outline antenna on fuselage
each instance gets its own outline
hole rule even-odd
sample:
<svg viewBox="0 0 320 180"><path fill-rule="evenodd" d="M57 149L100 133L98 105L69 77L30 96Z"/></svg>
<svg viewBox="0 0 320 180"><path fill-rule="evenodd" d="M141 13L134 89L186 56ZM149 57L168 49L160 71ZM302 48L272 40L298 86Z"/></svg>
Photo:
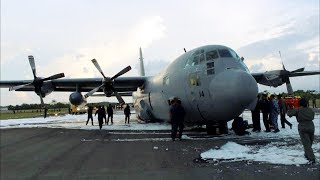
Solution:
<svg viewBox="0 0 320 180"><path fill-rule="evenodd" d="M140 76L145 76L145 73L143 59L142 50L140 46L140 59L139 57L140 61Z"/></svg>
<svg viewBox="0 0 320 180"><path fill-rule="evenodd" d="M187 52L185 48L184 49L185 54Z"/></svg>

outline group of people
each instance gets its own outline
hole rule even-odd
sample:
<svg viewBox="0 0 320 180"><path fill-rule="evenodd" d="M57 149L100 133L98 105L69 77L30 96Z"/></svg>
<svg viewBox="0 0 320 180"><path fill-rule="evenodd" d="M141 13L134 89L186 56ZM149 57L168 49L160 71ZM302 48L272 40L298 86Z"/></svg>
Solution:
<svg viewBox="0 0 320 180"><path fill-rule="evenodd" d="M278 102L275 98L275 95L272 95L268 98L266 94L263 94L261 100L259 94L257 97L257 104L254 110L251 111L252 115L253 128L252 132L259 132L261 131L260 118L260 110L262 113L263 121L265 128L265 132L271 132L272 127L273 128L275 133L279 132L278 117L280 114L280 120L282 129L283 128L285 128L285 124L286 124L291 128L292 128L292 124L286 119L286 114L288 110L288 106L284 100L281 95L278 95Z"/></svg>
<svg viewBox="0 0 320 180"><path fill-rule="evenodd" d="M278 102L275 98L275 95L271 95L269 99L266 94L263 94L261 100L259 95L257 98L257 104L254 110L252 110L253 130L255 132L261 132L260 119L260 111L262 112L264 125L267 132L271 132L271 128L273 128L275 133L279 132L278 121L278 115L280 115L281 125L282 128L285 128L286 123L292 130L292 124L285 118L286 114L290 117L296 116L298 123L299 123L298 128L299 133L305 152L305 156L311 163L315 163L315 157L312 149L312 145L314 140L314 134L315 128L313 122L314 116L315 114L312 109L308 107L308 102L305 98L300 99L298 108L289 107L283 99L281 95L278 96ZM177 137L181 140L184 127L184 120L186 113L181 103L181 99L175 98L170 101L170 117L172 128L171 133L171 137L174 142ZM113 124L113 109L110 104L107 108L108 117L106 121L106 112L104 107L100 106L94 115L98 114L99 127L102 128L103 118L108 126L109 118L111 118L111 124ZM238 135L250 134L244 130L246 126L242 118L238 116L232 124L232 128L236 133ZM125 118L125 124L130 122L130 107L131 106L127 105L124 110ZM92 115L93 107L88 107L88 119L86 124L88 124L90 118L93 126L93 120ZM243 132L239 129L244 129Z"/></svg>
<svg viewBox="0 0 320 180"><path fill-rule="evenodd" d="M292 124L284 117L287 115L290 117L295 116L298 122L298 129L301 141L303 145L306 159L308 159L310 163L315 163L315 157L312 149L312 145L314 140L314 133L315 129L313 121L315 114L312 109L308 107L308 102L305 98L299 99L299 108L289 107L284 100L281 95L278 95L278 102L275 98L275 95L271 95L269 99L268 99L266 94L263 95L261 100L258 95L258 101L256 107L252 112L253 130L255 132L261 131L260 122L260 109L263 115L263 122L266 128L265 132L270 132L271 127L273 127L275 133L279 132L278 121L278 115L280 115L281 127L284 128L286 123L292 130Z"/></svg>
<svg viewBox="0 0 320 180"><path fill-rule="evenodd" d="M110 103L106 110L104 106L99 106L95 113L95 117L98 113L98 119L100 131L102 128L103 123L104 121L102 120L105 120L105 124L108 125L109 123L110 118L111 120L111 124L113 124L113 107ZM129 125L130 116L131 112L130 111L130 105L129 107L128 103L124 109L125 119L125 124L128 123ZM90 106L88 108L87 114L88 112L88 116L86 124L86 126L91 118L92 125L93 127L93 108L94 107ZM106 118L106 113L109 116L107 117Z"/></svg>

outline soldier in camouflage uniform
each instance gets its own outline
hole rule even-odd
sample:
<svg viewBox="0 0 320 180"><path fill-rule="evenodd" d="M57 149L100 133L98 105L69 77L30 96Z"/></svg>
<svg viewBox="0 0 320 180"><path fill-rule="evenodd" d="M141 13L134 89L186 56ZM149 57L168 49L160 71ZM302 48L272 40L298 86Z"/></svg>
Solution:
<svg viewBox="0 0 320 180"><path fill-rule="evenodd" d="M299 102L299 108L289 109L287 113L289 117L296 116L298 123L298 129L302 144L303 144L304 149L305 153L305 157L312 163L315 163L315 156L312 149L312 144L314 140L314 136L315 128L313 121L315 113L313 112L311 108L308 107L308 102L306 99L302 98Z"/></svg>

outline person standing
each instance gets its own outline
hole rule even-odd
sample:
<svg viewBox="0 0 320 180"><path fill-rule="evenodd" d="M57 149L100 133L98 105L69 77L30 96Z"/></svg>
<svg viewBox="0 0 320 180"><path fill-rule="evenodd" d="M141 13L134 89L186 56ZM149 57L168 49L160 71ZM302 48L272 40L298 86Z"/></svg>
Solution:
<svg viewBox="0 0 320 180"><path fill-rule="evenodd" d="M275 95L271 95L270 98L270 118L274 127L274 131L272 132L276 133L280 131L278 127L278 121L277 123L278 117L278 113L279 115L280 111L277 101L273 98L275 98Z"/></svg>
<svg viewBox="0 0 320 180"><path fill-rule="evenodd" d="M278 103L280 110L280 119L282 128L285 128L285 124L289 125L290 129L292 129L292 125L285 117L287 112L287 108L288 110L287 104L282 97L283 96L279 94L278 97Z"/></svg>
<svg viewBox="0 0 320 180"><path fill-rule="evenodd" d="M125 124L128 122L129 125L130 116L131 112L130 113L130 108L129 104L127 104L124 110L125 118Z"/></svg>
<svg viewBox="0 0 320 180"><path fill-rule="evenodd" d="M48 108L46 107L44 107L44 118L48 117L47 116Z"/></svg>
<svg viewBox="0 0 320 180"><path fill-rule="evenodd" d="M182 135L184 126L184 123L185 111L182 105L181 104L181 100L175 98L172 102L172 104L170 110L170 115L172 128L171 137L174 142L177 134L178 129L179 127L179 134L178 138L181 140Z"/></svg>
<svg viewBox="0 0 320 180"><path fill-rule="evenodd" d="M88 110L87 111L88 115L86 125L88 124L89 120L89 118L90 120L91 118L92 126L94 125L93 122L93 115L92 117L93 107L92 106L88 106Z"/></svg>
<svg viewBox="0 0 320 180"><path fill-rule="evenodd" d="M98 109L95 113L95 117L98 113L98 119L100 131L102 129L103 119L105 116L105 111L103 107L101 106L100 105Z"/></svg>
<svg viewBox="0 0 320 180"><path fill-rule="evenodd" d="M259 132L261 131L260 118L260 97L258 94L257 98L257 102L256 106L254 110L251 110L252 118L253 126L253 130L251 131L255 132Z"/></svg>
<svg viewBox="0 0 320 180"><path fill-rule="evenodd" d="M269 100L267 98L267 94L263 94L262 97L261 104L260 104L263 117L263 122L266 130L265 131L265 132L269 132L271 131L270 128L269 115L270 109Z"/></svg>
<svg viewBox="0 0 320 180"><path fill-rule="evenodd" d="M108 113L107 122L106 124L108 125L109 121L109 118L111 118L111 124L113 124L113 108L111 104L109 104L109 106L107 108L107 115Z"/></svg>
<svg viewBox="0 0 320 180"><path fill-rule="evenodd" d="M107 121L106 114L106 110L104 106L102 106L102 110L104 113L103 119L104 119L106 125Z"/></svg>
<svg viewBox="0 0 320 180"><path fill-rule="evenodd" d="M316 99L314 98L312 99L313 107L314 108L316 108Z"/></svg>
<svg viewBox="0 0 320 180"><path fill-rule="evenodd" d="M296 116L296 118L298 122L298 129L300 137L302 143L304 148L305 156L310 162L311 163L315 163L315 156L312 149L312 145L314 140L314 136L315 128L313 121L315 113L312 110L312 109L308 107L308 101L303 98L299 100L299 106L298 108L290 109L288 110L287 114L289 117Z"/></svg>

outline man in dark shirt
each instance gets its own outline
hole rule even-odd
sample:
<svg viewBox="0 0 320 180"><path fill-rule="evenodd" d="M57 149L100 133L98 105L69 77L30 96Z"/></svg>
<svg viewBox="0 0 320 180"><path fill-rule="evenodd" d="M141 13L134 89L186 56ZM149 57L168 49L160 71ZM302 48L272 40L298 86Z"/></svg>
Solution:
<svg viewBox="0 0 320 180"><path fill-rule="evenodd" d="M113 108L111 104L109 104L109 106L107 108L107 115L108 113L107 122L106 124L108 125L109 121L109 118L111 118L111 124L113 124Z"/></svg>
<svg viewBox="0 0 320 180"><path fill-rule="evenodd" d="M175 98L172 102L172 104L170 110L170 115L172 127L172 131L171 136L172 140L175 141L176 136L178 128L179 128L179 139L181 140L183 130L184 126L184 123L185 111L182 105L181 106L181 102L179 99Z"/></svg>
<svg viewBox="0 0 320 180"><path fill-rule="evenodd" d="M263 94L262 99L260 103L260 107L262 112L263 117L263 121L266 131L266 132L270 132L271 131L270 128L270 122L269 122L270 120L268 119L270 111L269 102L268 98L267 100L267 95L265 94Z"/></svg>
<svg viewBox="0 0 320 180"><path fill-rule="evenodd" d="M292 124L285 118L287 111L288 108L286 103L282 97L283 96L279 94L278 97L278 102L280 110L280 119L282 128L285 128L285 124L289 125L290 129L292 129Z"/></svg>
<svg viewBox="0 0 320 180"><path fill-rule="evenodd" d="M105 111L103 107L101 105L97 111L96 110L95 117L98 113L98 119L100 131L102 129L103 119L105 116Z"/></svg>
<svg viewBox="0 0 320 180"><path fill-rule="evenodd" d="M124 110L125 118L125 124L128 122L129 125L131 123L129 122L130 120L130 114L131 114L130 110L130 106L131 105L127 104Z"/></svg>
<svg viewBox="0 0 320 180"><path fill-rule="evenodd" d="M260 97L258 94L257 98L257 102L256 106L254 110L251 110L252 118L253 126L253 130L251 131L255 132L259 132L261 131L260 118Z"/></svg>
<svg viewBox="0 0 320 180"><path fill-rule="evenodd" d="M88 106L88 110L87 111L88 115L86 125L88 124L89 120L89 118L90 120L91 118L92 126L94 125L93 122L92 111L93 113L93 107L92 106Z"/></svg>
<svg viewBox="0 0 320 180"><path fill-rule="evenodd" d="M236 117L232 123L232 129L235 133L237 135L241 136L245 135L249 135L250 133L246 131L247 127L247 122L246 124L242 117Z"/></svg>

